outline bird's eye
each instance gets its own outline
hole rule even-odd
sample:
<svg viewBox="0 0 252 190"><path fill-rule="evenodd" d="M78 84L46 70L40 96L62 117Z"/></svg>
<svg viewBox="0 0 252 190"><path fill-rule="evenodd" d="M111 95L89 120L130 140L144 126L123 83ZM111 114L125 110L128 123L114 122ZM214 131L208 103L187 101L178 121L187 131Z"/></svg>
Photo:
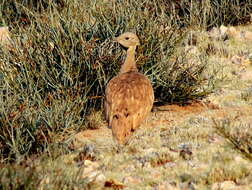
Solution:
<svg viewBox="0 0 252 190"><path fill-rule="evenodd" d="M126 40L129 40L129 37L125 37Z"/></svg>

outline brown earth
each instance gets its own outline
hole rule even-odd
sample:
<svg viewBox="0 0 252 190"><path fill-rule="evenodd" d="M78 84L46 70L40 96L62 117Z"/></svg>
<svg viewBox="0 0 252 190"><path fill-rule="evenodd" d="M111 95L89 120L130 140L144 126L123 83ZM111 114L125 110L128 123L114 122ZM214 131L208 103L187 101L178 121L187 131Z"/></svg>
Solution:
<svg viewBox="0 0 252 190"><path fill-rule="evenodd" d="M222 105L221 100L227 98L237 95L229 87L225 89L218 95L209 95L215 97L218 101L212 101L213 98L207 99L189 104L184 106L176 105L177 104L154 107L152 112L146 122L142 124L141 129L146 128L152 128L161 125L167 126L168 127L185 121L190 117L201 115L218 119L229 117L231 115L237 115L234 117L248 117L252 115L252 111L251 106L245 105L229 106L231 105ZM234 70L240 76L236 80L240 82L239 84L245 82L243 83L251 84L252 79L252 75L251 60L242 58L239 64L235 64L230 61L231 56L224 65L226 65ZM106 123L104 121L99 129L88 129L77 134L76 136L76 140L82 142L88 140L95 141L100 138L104 139L105 138L112 139L111 129L108 128ZM236 33L239 34L242 30L237 29ZM239 89L239 94L244 89ZM236 39L232 34L230 37ZM235 30L232 26L232 30Z"/></svg>
<svg viewBox="0 0 252 190"><path fill-rule="evenodd" d="M141 127L141 129L145 128L149 128L161 125L164 125L168 127L174 125L178 123L182 123L190 117L201 115L218 119L229 117L230 114L236 113L237 117L245 117L252 116L252 111L251 107L246 106L234 107L226 107L220 108L219 106L212 103L206 103L202 102L194 102L190 104L183 106L173 104L171 105L167 105L155 107L153 112L151 113L149 119ZM108 138L112 139L111 129L108 128L104 122L101 127L97 129L88 129L84 131L77 134L76 137L77 141L83 141L83 139L87 139L92 141L100 138L105 139L103 138ZM252 71L250 77L252 78Z"/></svg>
<svg viewBox="0 0 252 190"><path fill-rule="evenodd" d="M78 133L75 135L74 148L83 152L83 147L88 147L92 143L99 153L98 159L91 162L84 167L91 168L83 171L88 178L93 174L101 175L103 179L101 187L113 189L149 189L153 190L172 189L202 189L207 187L213 190L221 189L251 189L251 175L244 176L247 171L251 171L252 166L250 160L248 160L238 151L228 145L228 141L216 132L214 125L226 120L230 122L230 128L240 127L244 124L245 134L247 129L246 126L252 124L252 100L251 96L252 74L251 60L246 58L242 59L233 46L229 45L230 57L222 57L218 58L217 62L225 66L223 70L228 79L222 82L217 90L203 100L184 105L179 105L175 104L160 106L155 106L148 118L134 134L131 139L129 144L122 151L118 151L113 140L111 130L107 126L106 121L100 121L100 127L96 129L88 129ZM237 54L239 62L232 62L231 58ZM190 177L189 182L183 182L186 176ZM92 163L100 166L92 168ZM217 54L212 55L216 61ZM245 100L241 95L245 93ZM248 94L246 101L246 93Z"/></svg>

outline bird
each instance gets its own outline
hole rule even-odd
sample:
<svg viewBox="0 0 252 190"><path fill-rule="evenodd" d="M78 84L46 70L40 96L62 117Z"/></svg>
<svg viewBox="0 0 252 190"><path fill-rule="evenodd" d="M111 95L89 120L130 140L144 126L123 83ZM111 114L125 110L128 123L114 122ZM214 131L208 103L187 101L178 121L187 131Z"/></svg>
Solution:
<svg viewBox="0 0 252 190"><path fill-rule="evenodd" d="M120 71L117 76L114 77L109 81L105 90L105 99L104 103L105 115L109 127L111 127L112 131L113 138L119 145L123 145L127 144L134 131L140 126L147 117L151 110L153 106L154 98L154 93L152 85L150 80L143 74L139 72L136 65L135 56L136 49L140 44L139 39L135 33L130 32L126 32L115 38L114 40L127 49L126 58L120 69Z"/></svg>

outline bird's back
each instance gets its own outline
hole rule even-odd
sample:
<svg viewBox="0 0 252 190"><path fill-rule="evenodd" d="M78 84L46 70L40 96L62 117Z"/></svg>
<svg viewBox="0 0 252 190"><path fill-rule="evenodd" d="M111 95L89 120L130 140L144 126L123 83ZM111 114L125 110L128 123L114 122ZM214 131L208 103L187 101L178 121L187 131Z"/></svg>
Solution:
<svg viewBox="0 0 252 190"><path fill-rule="evenodd" d="M105 112L106 118L113 131L113 123L117 123L114 125L120 125L119 119L120 120L125 123L124 126L116 126L116 130L122 130L122 134L125 129L123 128L128 128L128 130L134 130L140 126L142 122L147 116L151 110L154 100L154 94L153 89L151 83L147 77L140 73L136 72L128 72L119 75L113 78L109 83L106 90L105 95L106 96L105 103ZM113 122L113 120L118 120L118 122ZM127 120L127 123L124 122Z"/></svg>

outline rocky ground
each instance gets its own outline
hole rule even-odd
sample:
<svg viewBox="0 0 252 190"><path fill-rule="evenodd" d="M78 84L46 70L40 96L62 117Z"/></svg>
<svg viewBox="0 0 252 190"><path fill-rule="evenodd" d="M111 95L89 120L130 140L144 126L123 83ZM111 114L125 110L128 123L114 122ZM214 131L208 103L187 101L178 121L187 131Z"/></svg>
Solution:
<svg viewBox="0 0 252 190"><path fill-rule="evenodd" d="M194 32L198 36L196 45L187 46L189 50L201 54L202 50L206 50L211 64L210 69L219 69L218 75L222 80L219 85L218 90L204 100L184 106L174 105L168 105L154 108L149 119L135 134L128 145L121 150L117 149L112 139L111 130L107 128L105 123L97 129L80 132L74 138L74 147L80 151L75 157L76 167L83 167L83 176L94 183L94 187L98 188L127 189L152 189L158 190L181 189L201 189L224 190L239 189L248 190L252 188L252 170L251 149L249 157L232 142L232 137L237 138L238 146L242 146L241 139L246 137L251 147L252 99L252 45L252 26L230 27L223 26L208 32ZM231 132L225 136L222 128Z"/></svg>
<svg viewBox="0 0 252 190"><path fill-rule="evenodd" d="M204 189L219 190L247 190L252 189L252 154L251 150L252 124L252 25L236 27L220 27L208 32L194 31L191 36L195 36L197 42L186 46L189 55L193 55L192 61L203 54L207 56L209 64L209 72L216 72L217 84L216 91L203 100L186 105L174 105L156 106L148 119L134 135L128 145L121 149L116 146L112 139L111 130L107 128L105 121L100 121L97 127L77 133L69 138L72 143L72 153L49 160L35 162L31 163L37 172L50 171L56 175L65 177L75 175L83 180L83 184L89 184L88 189L129 189L171 190L175 189L186 190ZM37 189L48 189L53 182L50 176L44 175ZM98 117L102 113L97 113Z"/></svg>

